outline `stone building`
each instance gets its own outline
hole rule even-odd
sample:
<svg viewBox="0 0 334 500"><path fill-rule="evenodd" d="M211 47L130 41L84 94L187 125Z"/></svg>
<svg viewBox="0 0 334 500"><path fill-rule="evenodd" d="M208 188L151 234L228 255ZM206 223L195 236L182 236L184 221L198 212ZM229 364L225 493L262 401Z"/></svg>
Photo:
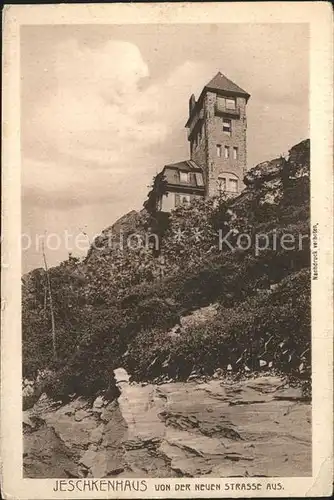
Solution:
<svg viewBox="0 0 334 500"><path fill-rule="evenodd" d="M197 101L193 94L189 99L189 116L185 126L188 130L188 140L190 144L190 160L167 165L156 178L165 180L165 190L158 198L158 209L167 212L181 204L190 202L195 197L210 197L225 193L226 196L236 196L243 190L243 178L247 168L247 155L246 132L247 127L246 112L246 106L250 95L226 77L220 71L203 89Z"/></svg>

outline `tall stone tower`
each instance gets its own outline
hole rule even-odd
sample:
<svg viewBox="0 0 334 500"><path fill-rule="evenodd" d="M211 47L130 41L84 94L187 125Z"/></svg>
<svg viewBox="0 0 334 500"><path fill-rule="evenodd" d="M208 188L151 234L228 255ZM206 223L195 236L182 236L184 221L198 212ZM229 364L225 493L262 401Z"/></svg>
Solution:
<svg viewBox="0 0 334 500"><path fill-rule="evenodd" d="M193 161L202 168L204 176L205 192L206 197L214 196L224 192L228 196L235 196L244 188L243 179L247 166L246 130L247 126L246 115L246 105L250 95L219 72L203 89L198 101L193 94L189 101L189 116L186 126L188 130L188 139L190 143L190 156Z"/></svg>

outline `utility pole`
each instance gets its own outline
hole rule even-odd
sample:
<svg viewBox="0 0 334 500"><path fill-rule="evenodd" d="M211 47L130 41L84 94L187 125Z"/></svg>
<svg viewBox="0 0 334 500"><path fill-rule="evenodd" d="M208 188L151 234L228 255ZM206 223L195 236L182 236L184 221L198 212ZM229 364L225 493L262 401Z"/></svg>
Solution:
<svg viewBox="0 0 334 500"><path fill-rule="evenodd" d="M54 314L53 303L51 285L46 258L44 245L44 241L43 240L42 247L42 251L44 262L46 275L48 291L49 295L50 308L51 318L52 335L53 355L53 359L55 363L57 361L56 344L56 334L55 323Z"/></svg>

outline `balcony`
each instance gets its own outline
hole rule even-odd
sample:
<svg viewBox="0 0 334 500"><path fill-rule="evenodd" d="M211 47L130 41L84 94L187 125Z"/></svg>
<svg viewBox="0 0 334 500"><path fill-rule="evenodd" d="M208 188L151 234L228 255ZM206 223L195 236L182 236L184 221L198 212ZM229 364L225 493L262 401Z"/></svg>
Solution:
<svg viewBox="0 0 334 500"><path fill-rule="evenodd" d="M233 107L235 108L229 108L225 105L217 101L215 105L215 114L218 115L226 116L236 118L240 118L240 107L238 106Z"/></svg>

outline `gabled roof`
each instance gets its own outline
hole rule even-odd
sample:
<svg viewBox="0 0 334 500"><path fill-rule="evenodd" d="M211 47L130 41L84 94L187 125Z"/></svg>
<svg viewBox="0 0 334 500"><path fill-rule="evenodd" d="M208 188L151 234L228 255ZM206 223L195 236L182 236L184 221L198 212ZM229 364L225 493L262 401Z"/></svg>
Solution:
<svg viewBox="0 0 334 500"><path fill-rule="evenodd" d="M166 165L165 166L162 171L162 172L167 182L168 190L184 192L199 192L204 193L204 183L203 172L201 168L192 160L186 160L175 163ZM185 172L189 174L186 182L181 179L180 172Z"/></svg>
<svg viewBox="0 0 334 500"><path fill-rule="evenodd" d="M209 90L219 91L236 94L245 96L247 100L250 96L247 92L230 80L224 75L219 71L209 83L205 85L204 89Z"/></svg>
<svg viewBox="0 0 334 500"><path fill-rule="evenodd" d="M192 160L186 160L175 163L166 165L165 164L164 170L167 168L177 169L178 170L188 172L192 171L197 172L202 172L202 169Z"/></svg>

